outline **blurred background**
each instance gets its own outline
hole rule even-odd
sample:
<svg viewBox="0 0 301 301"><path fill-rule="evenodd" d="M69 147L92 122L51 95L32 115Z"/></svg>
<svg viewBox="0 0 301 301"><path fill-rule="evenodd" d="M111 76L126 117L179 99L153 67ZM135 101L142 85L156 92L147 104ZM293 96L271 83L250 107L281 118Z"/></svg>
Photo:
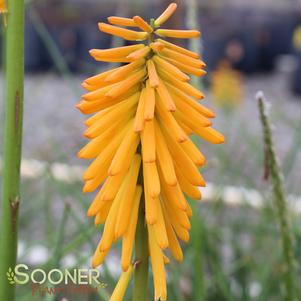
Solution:
<svg viewBox="0 0 301 301"><path fill-rule="evenodd" d="M235 0L180 0L175 16L165 24L167 28L186 28L195 21L202 33L202 38L197 44L207 65L208 74L199 82L206 95L204 104L217 112L214 126L226 136L226 144L218 146L208 145L202 141L197 142L208 161L202 173L209 184L203 189L204 201L195 205L191 242L185 246L185 261L179 265L173 263L168 266L169 300L176 301L249 301L281 301L280 275L283 268L275 210L273 206L269 183L263 179L264 169L264 149L255 93L262 89L271 105L270 116L273 122L275 146L284 175L285 187L290 205L289 209L295 241L295 256L300 262L301 256L301 184L301 0L255 0L251 1ZM76 158L76 153L86 142L82 136L84 117L74 108L83 92L80 85L83 79L111 67L107 64L93 61L88 52L92 48L105 48L121 46L123 41L99 32L96 24L111 15L130 17L138 14L147 19L158 16L171 1L155 0L142 1L134 0L27 0L26 5L26 61L24 133L22 175L22 203L20 221L19 262L28 264L33 267L58 268L88 267L101 232L85 214L93 195L83 195L81 191L81 172L89 164ZM120 249L118 244L111 252L105 265L101 268L103 281L109 285L97 293L77 295L31 296L30 286L17 286L17 300L108 300L120 273L119 260ZM0 92L1 123L0 135L3 131L3 93ZM4 73L1 67L0 78L3 91ZM3 30L0 42L3 57ZM4 151L0 144L0 160ZM299 272L295 283L301 280Z"/></svg>

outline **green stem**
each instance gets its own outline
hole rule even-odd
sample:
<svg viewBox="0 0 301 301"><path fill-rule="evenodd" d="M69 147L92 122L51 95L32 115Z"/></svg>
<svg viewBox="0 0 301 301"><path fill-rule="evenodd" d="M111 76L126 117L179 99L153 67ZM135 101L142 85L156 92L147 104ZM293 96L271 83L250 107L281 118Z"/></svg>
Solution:
<svg viewBox="0 0 301 301"><path fill-rule="evenodd" d="M266 109L266 105L263 93L259 92L257 95L260 116L263 128L266 160L266 176L270 175L272 184L273 186L274 202L276 208L282 243L283 255L285 264L284 271L284 276L285 294L284 301L296 301L296 296L294 280L294 267L293 244L293 240L290 228L289 217L287 207L287 202L285 195L283 181L283 176L280 170L274 148L271 129Z"/></svg>
<svg viewBox="0 0 301 301"><path fill-rule="evenodd" d="M0 300L7 301L14 301L14 286L8 283L6 273L9 267L14 268L16 262L18 215L20 200L20 169L21 153L22 131L23 107L24 57L24 2L20 0L8 0L8 8L6 36L6 89L5 112L4 149L3 184L2 211L0 234L0 256L1 260L0 271Z"/></svg>
<svg viewBox="0 0 301 301"><path fill-rule="evenodd" d="M142 196L141 198L138 221L137 225L135 246L136 262L136 266L134 274L134 284L133 297L133 301L145 301L147 297L148 275L148 267L149 263L148 256L148 234L144 216L144 199Z"/></svg>

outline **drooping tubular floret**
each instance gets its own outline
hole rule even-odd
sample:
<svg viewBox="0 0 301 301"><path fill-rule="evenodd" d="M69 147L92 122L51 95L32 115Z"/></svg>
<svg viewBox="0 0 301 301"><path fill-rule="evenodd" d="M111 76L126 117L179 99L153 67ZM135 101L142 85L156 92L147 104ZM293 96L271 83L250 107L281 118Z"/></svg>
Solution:
<svg viewBox="0 0 301 301"><path fill-rule="evenodd" d="M168 261L165 252L169 252L177 261L181 261L183 257L180 241L188 242L189 237L191 209L186 197L198 200L202 197L198 186L204 186L205 182L198 169L205 164L205 157L191 140L190 135L194 134L211 143L218 144L224 142L224 137L211 126L214 113L199 103L204 97L203 93L189 83L190 75L203 76L205 64L196 53L161 39L165 37L180 38L197 38L201 34L197 30L174 30L159 28L173 13L178 5L172 3L163 14L149 24L138 15L132 18L108 17L109 24L99 22L99 29L103 32L120 37L130 41L146 41L146 44L134 42L129 46L106 49L94 49L89 52L96 61L125 63L123 65L86 79L82 86L88 91L77 106L83 114L95 114L86 120L87 129L83 135L91 140L78 154L80 158L93 159L83 176L85 181L84 192L92 192L100 187L88 211L88 216L95 216L95 225L104 224L103 232L92 261L94 267L102 264L113 243L122 239L121 268L125 272L132 268L134 242L139 210L144 213L147 226L150 256L152 265L156 300L167 300L165 265ZM113 297L121 294L116 293L117 287L111 300L123 300ZM136 32L135 27L141 30Z"/></svg>

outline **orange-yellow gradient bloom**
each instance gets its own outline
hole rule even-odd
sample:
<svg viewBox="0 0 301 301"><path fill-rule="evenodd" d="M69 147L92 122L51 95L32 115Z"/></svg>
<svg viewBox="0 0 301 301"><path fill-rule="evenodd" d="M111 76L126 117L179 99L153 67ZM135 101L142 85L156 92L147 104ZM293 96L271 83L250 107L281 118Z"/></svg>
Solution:
<svg viewBox="0 0 301 301"><path fill-rule="evenodd" d="M8 12L6 2L6 0L0 0L0 13L7 13Z"/></svg>
<svg viewBox="0 0 301 301"><path fill-rule="evenodd" d="M149 24L138 15L132 18L108 17L109 24L99 23L100 31L132 41L129 46L106 49L91 49L90 54L96 61L124 63L121 67L115 68L89 78L82 85L88 91L76 107L84 114L94 114L85 121L87 128L83 135L91 140L78 154L80 158L93 160L83 175L85 181L84 192L91 192L100 188L88 211L88 216L95 217L95 225L104 224L104 230L92 261L94 267L101 265L114 242L122 240L121 266L124 273L132 266L137 221L139 212L145 212L145 223L148 231L149 253L152 266L155 292L155 300L167 300L165 264L169 261L166 255L171 254L177 261L181 261L183 257L180 241L188 243L192 211L186 197L197 200L201 199L200 186L204 186L205 182L198 169L205 164L204 156L190 139L190 135L197 134L206 141L216 144L223 143L224 137L211 126L214 113L199 103L204 97L203 93L189 84L190 75L203 76L205 64L200 58L198 54L164 40L164 38L196 38L200 36L199 30L176 30L159 28L173 13L177 6L174 2L156 20L152 20Z"/></svg>

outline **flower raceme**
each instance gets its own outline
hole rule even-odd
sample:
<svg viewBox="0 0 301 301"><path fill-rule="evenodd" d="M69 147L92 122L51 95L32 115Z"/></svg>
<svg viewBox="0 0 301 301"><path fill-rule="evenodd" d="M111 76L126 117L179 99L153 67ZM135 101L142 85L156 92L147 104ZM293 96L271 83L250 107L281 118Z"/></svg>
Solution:
<svg viewBox="0 0 301 301"><path fill-rule="evenodd" d="M6 1L7 0L0 0L0 15L3 14L4 26L8 25L7 24L6 17L6 15L8 12Z"/></svg>
<svg viewBox="0 0 301 301"><path fill-rule="evenodd" d="M0 14L2 13L6 13L9 11L7 9L6 0L0 0Z"/></svg>
<svg viewBox="0 0 301 301"><path fill-rule="evenodd" d="M138 15L132 18L108 17L109 24L99 23L100 31L131 41L147 41L143 43L134 42L128 46L106 49L94 49L89 52L96 61L124 63L121 67L115 68L89 78L83 82L83 87L88 91L76 107L84 114L95 114L84 122L87 127L84 136L92 140L78 152L79 158L94 159L83 175L85 182L83 192L92 192L100 187L88 211L88 216L95 217L95 225L104 224L104 230L92 261L94 267L102 264L113 243L120 239L122 240L121 266L124 273L132 268L133 252L138 215L144 213L148 236L149 252L152 266L156 300L167 300L165 264L169 261L164 252L168 250L177 261L181 261L183 257L180 241L189 242L190 219L192 212L186 197L197 200L201 199L200 186L205 186L205 181L197 168L204 166L205 158L189 137L193 133L211 143L218 144L224 142L224 137L211 127L214 113L199 103L204 97L203 93L189 84L190 75L203 76L205 64L200 58L198 54L164 40L163 37L182 38L197 38L201 34L197 30L174 30L158 28L175 12L176 4L172 3L161 16L149 24ZM117 285L111 300L122 300L121 294ZM138 27L141 31L126 28Z"/></svg>

